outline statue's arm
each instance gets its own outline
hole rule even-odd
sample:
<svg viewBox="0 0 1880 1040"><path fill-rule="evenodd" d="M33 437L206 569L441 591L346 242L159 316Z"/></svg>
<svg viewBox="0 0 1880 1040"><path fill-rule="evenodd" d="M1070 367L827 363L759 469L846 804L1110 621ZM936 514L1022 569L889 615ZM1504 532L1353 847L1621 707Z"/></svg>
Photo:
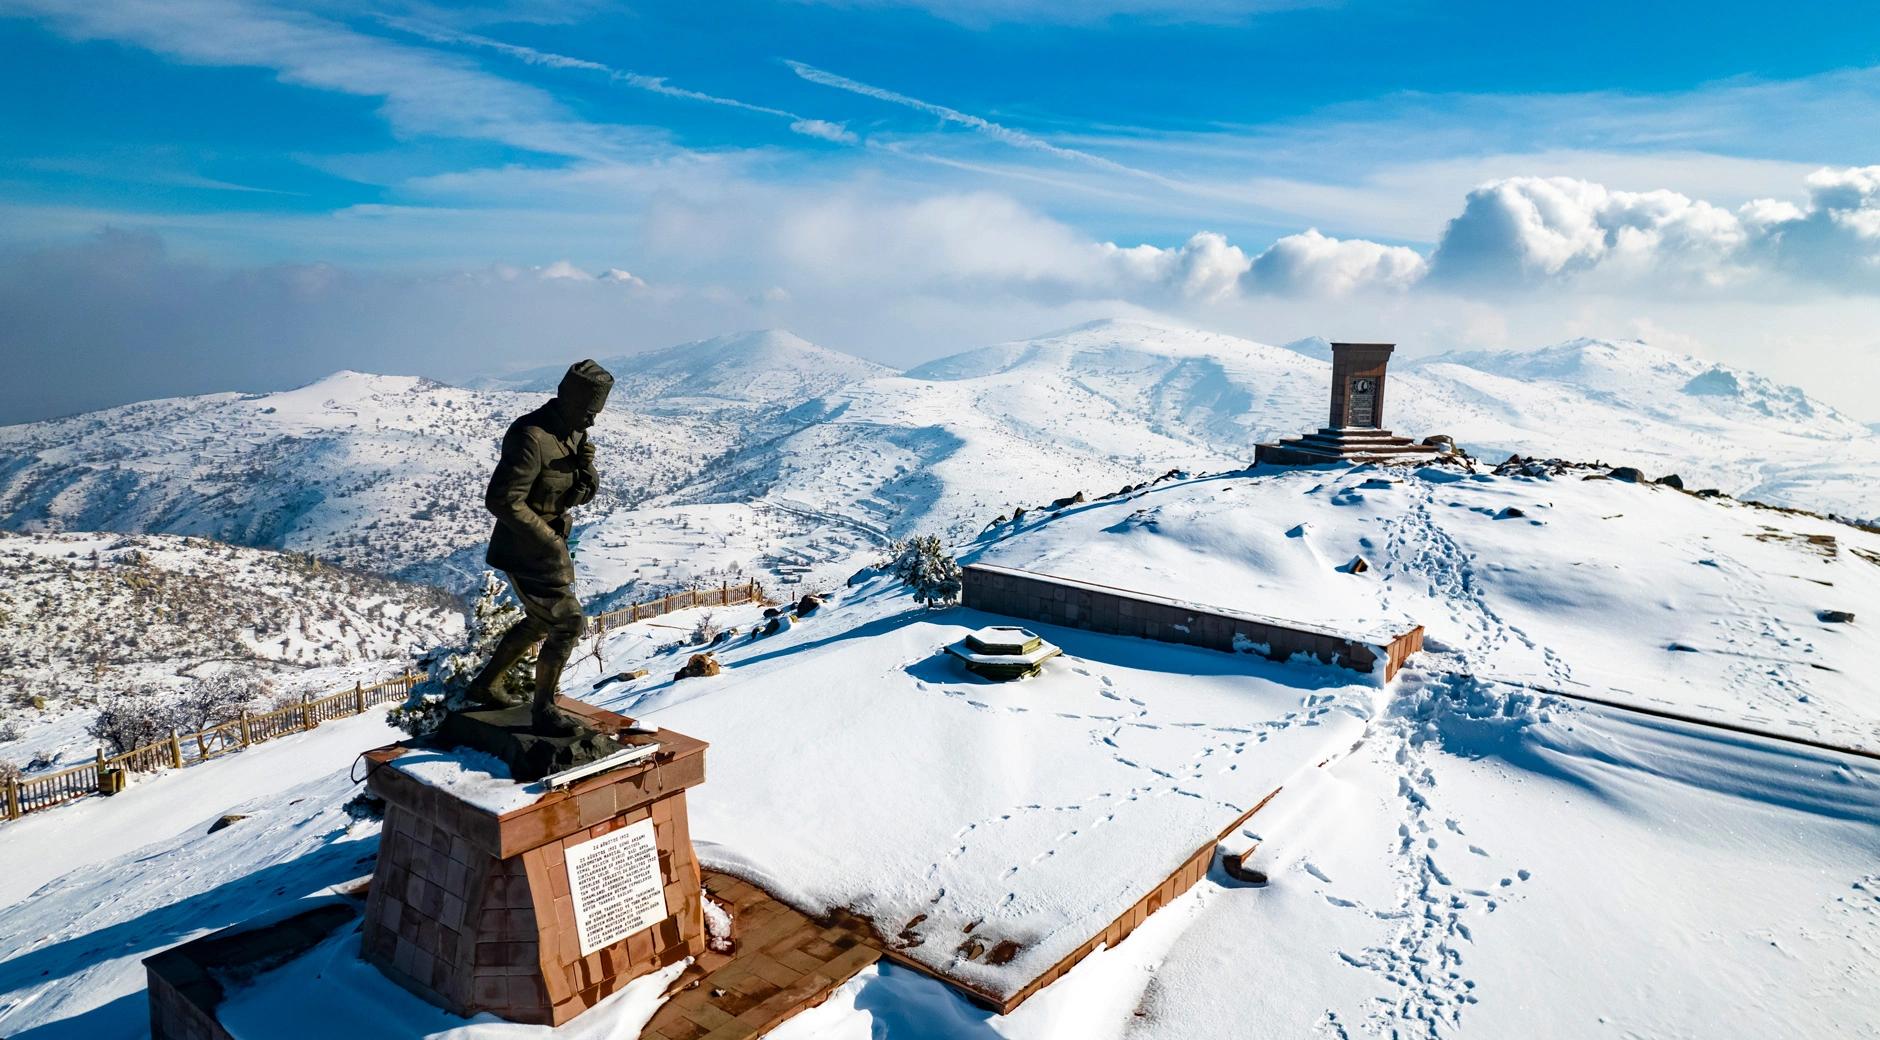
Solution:
<svg viewBox="0 0 1880 1040"><path fill-rule="evenodd" d="M486 493L485 506L504 527L539 543L552 543L557 537L540 515L527 504L527 497L543 466L541 451L533 438L525 429L512 429L504 437L501 454Z"/></svg>
<svg viewBox="0 0 1880 1040"><path fill-rule="evenodd" d="M577 451L577 466L573 487L574 495L571 505L584 505L593 499L598 489L598 475L595 466L595 450L592 443L584 433Z"/></svg>

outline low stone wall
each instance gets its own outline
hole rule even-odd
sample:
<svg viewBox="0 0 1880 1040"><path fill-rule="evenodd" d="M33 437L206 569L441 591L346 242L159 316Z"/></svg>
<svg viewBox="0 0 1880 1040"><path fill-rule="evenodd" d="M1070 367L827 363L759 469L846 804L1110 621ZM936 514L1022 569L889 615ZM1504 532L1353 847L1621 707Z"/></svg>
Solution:
<svg viewBox="0 0 1880 1040"><path fill-rule="evenodd" d="M1401 633L1367 636L1125 590L1057 576L985 564L972 564L963 569L963 602L967 607L997 614L1101 632L1196 646L1227 652L1257 652L1271 659L1286 660L1298 654L1368 674L1381 669L1385 682L1392 678L1410 655L1422 647L1423 629L1420 625Z"/></svg>

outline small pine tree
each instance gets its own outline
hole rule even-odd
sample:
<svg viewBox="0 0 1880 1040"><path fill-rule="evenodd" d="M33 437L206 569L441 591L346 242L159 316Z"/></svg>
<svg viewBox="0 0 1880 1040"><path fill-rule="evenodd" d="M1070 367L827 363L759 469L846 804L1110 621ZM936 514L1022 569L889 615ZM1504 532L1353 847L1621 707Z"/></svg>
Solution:
<svg viewBox="0 0 1880 1040"><path fill-rule="evenodd" d="M431 654L424 679L414 685L405 703L389 712L389 720L414 738L422 739L435 731L448 711L465 706L464 692L487 661L505 632L524 617L521 609L507 594L507 585L495 573L486 571L482 588L473 603L464 643L450 652ZM536 653L532 650L493 683L495 691L525 694L532 690Z"/></svg>
<svg viewBox="0 0 1880 1040"><path fill-rule="evenodd" d="M912 589L917 600L929 606L956 601L962 590L961 572L957 562L936 535L915 536L904 543L896 542L899 552L892 562L891 571L903 584Z"/></svg>

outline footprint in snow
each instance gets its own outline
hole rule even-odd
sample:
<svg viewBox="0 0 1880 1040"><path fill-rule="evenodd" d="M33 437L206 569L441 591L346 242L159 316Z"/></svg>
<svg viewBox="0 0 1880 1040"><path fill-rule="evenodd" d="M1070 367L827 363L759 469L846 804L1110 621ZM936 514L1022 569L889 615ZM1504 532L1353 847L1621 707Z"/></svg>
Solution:
<svg viewBox="0 0 1880 1040"><path fill-rule="evenodd" d="M1331 879L1319 868L1309 861L1302 862L1302 869L1320 881L1326 883L1331 883Z"/></svg>

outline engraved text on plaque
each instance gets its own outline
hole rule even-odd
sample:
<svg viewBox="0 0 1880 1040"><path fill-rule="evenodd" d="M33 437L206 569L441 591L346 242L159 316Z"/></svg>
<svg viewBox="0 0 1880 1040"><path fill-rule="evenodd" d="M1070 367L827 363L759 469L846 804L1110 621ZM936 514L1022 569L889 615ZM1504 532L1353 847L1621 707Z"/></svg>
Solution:
<svg viewBox="0 0 1880 1040"><path fill-rule="evenodd" d="M660 922L668 916L653 823L649 818L564 850L571 897L582 957Z"/></svg>

